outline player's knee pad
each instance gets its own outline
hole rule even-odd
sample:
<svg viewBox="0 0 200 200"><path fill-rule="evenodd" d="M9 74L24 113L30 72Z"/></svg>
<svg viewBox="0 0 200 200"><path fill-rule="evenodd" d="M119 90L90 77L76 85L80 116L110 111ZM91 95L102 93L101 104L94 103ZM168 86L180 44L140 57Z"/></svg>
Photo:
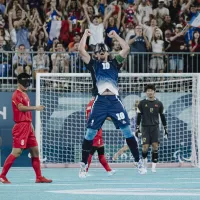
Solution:
<svg viewBox="0 0 200 200"><path fill-rule="evenodd" d="M121 130L124 135L125 139L126 138L134 137L133 136L131 129L129 125L125 125L127 126L120 127Z"/></svg>
<svg viewBox="0 0 200 200"><path fill-rule="evenodd" d="M93 140L97 132L98 131L90 128L87 128L87 131L85 137L86 140Z"/></svg>
<svg viewBox="0 0 200 200"><path fill-rule="evenodd" d="M98 155L104 155L104 146L102 146L97 149Z"/></svg>
<svg viewBox="0 0 200 200"><path fill-rule="evenodd" d="M154 150L153 152L152 150L152 162L157 163L158 161L158 150Z"/></svg>

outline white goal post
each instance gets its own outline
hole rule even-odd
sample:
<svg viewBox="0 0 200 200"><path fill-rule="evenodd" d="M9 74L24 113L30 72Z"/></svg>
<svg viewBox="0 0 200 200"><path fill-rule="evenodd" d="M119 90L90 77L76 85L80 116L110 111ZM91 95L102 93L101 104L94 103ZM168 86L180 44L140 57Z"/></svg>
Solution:
<svg viewBox="0 0 200 200"><path fill-rule="evenodd" d="M166 117L169 135L166 141L163 136L163 128L160 124L160 133L159 160L158 166L163 167L176 167L181 166L185 167L192 166L200 167L200 78L200 74L175 74L161 73L142 74L120 73L118 83L120 96L129 115L132 128L135 121L135 109L134 105L136 101L145 98L144 87L149 83L155 84L156 88L156 97L164 103ZM41 112L36 111L36 135L40 151L40 157L44 167L71 167L76 166L81 159L81 146L84 135L86 131L86 124L85 109L87 104L91 98L91 90L92 86L91 75L88 73L37 73L36 84L36 105L45 105L45 111ZM132 166L133 160L130 151L125 152L115 161L112 159L114 155L124 144L125 139L119 130L116 130L112 122L106 121L103 126L103 137L105 145L106 156L108 161L111 165L123 167ZM93 163L98 163L97 156L94 156ZM141 154L141 142L139 139L140 152ZM148 159L151 160L151 155L149 152ZM134 128L131 129L134 133Z"/></svg>

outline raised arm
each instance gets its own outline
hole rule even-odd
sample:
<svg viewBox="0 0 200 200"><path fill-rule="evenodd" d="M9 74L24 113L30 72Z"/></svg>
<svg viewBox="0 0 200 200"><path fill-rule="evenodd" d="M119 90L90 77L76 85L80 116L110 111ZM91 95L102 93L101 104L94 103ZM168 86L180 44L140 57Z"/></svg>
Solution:
<svg viewBox="0 0 200 200"><path fill-rule="evenodd" d="M82 38L81 39L80 43L79 44L78 50L81 57L84 62L84 63L88 64L89 63L91 58L90 56L85 49L86 43L86 41L89 36L91 36L90 30L88 29L86 29Z"/></svg>
<svg viewBox="0 0 200 200"><path fill-rule="evenodd" d="M129 53L130 49L130 48L127 42L118 35L115 31L111 31L108 35L108 37L113 38L114 38L119 42L122 49L119 53L119 54L122 58L126 58Z"/></svg>
<svg viewBox="0 0 200 200"><path fill-rule="evenodd" d="M84 12L84 13L88 23L88 26L91 22L88 14L87 8L87 5L85 4L82 5Z"/></svg>

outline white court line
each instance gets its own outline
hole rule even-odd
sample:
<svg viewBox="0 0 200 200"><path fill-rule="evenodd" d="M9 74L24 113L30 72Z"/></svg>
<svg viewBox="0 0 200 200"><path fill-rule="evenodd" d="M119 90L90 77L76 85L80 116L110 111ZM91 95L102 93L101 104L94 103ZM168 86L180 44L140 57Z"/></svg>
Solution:
<svg viewBox="0 0 200 200"><path fill-rule="evenodd" d="M171 191L177 191L177 189L162 188L146 188L144 192L144 188L130 188L126 189L122 188L108 188L106 189L100 188L98 189L87 189L65 190L49 191L45 191L48 192L52 193L69 194L78 194L101 195L117 195L128 196L132 195L139 196L200 196L200 191L200 189L194 190L196 189L178 189L178 190L182 192L173 192ZM188 192L183 192L181 191L186 191ZM165 192L168 191L170 192ZM199 192L195 192L198 191L199 191Z"/></svg>
<svg viewBox="0 0 200 200"><path fill-rule="evenodd" d="M180 180L189 180L193 179L196 180L200 180L200 178L175 178L173 179Z"/></svg>
<svg viewBox="0 0 200 200"><path fill-rule="evenodd" d="M40 186L38 187L45 186L70 186L68 185L74 186L79 185L83 186L83 184L86 185L94 185L94 183L86 182L83 179L81 182L81 179L77 185L77 183L71 184L60 183L56 184L52 183L46 184L41 183L41 184L36 183L32 184L33 183L29 184L0 184L0 187L4 186L7 187L20 187L18 186L27 187L31 187L36 186L34 187ZM192 184L200 184L200 182L176 182L178 183L170 182L157 182L151 183L153 182L147 183L137 182L130 183L132 182L127 183L127 182L116 183L112 182L110 183L98 183L98 185L166 185L171 185Z"/></svg>

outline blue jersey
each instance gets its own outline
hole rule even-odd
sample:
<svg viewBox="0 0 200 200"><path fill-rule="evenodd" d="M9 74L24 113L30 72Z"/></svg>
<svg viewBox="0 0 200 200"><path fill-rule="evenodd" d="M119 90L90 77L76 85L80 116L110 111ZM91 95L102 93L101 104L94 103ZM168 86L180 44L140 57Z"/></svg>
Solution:
<svg viewBox="0 0 200 200"><path fill-rule="evenodd" d="M98 91L100 86L106 83L108 83L112 85L114 89L118 91L118 76L119 70L122 65L118 63L116 59L113 59L107 62L103 62L98 60L91 59L89 63L87 65L86 63L86 67L90 72L94 72L94 74L96 78L96 84L98 88Z"/></svg>

